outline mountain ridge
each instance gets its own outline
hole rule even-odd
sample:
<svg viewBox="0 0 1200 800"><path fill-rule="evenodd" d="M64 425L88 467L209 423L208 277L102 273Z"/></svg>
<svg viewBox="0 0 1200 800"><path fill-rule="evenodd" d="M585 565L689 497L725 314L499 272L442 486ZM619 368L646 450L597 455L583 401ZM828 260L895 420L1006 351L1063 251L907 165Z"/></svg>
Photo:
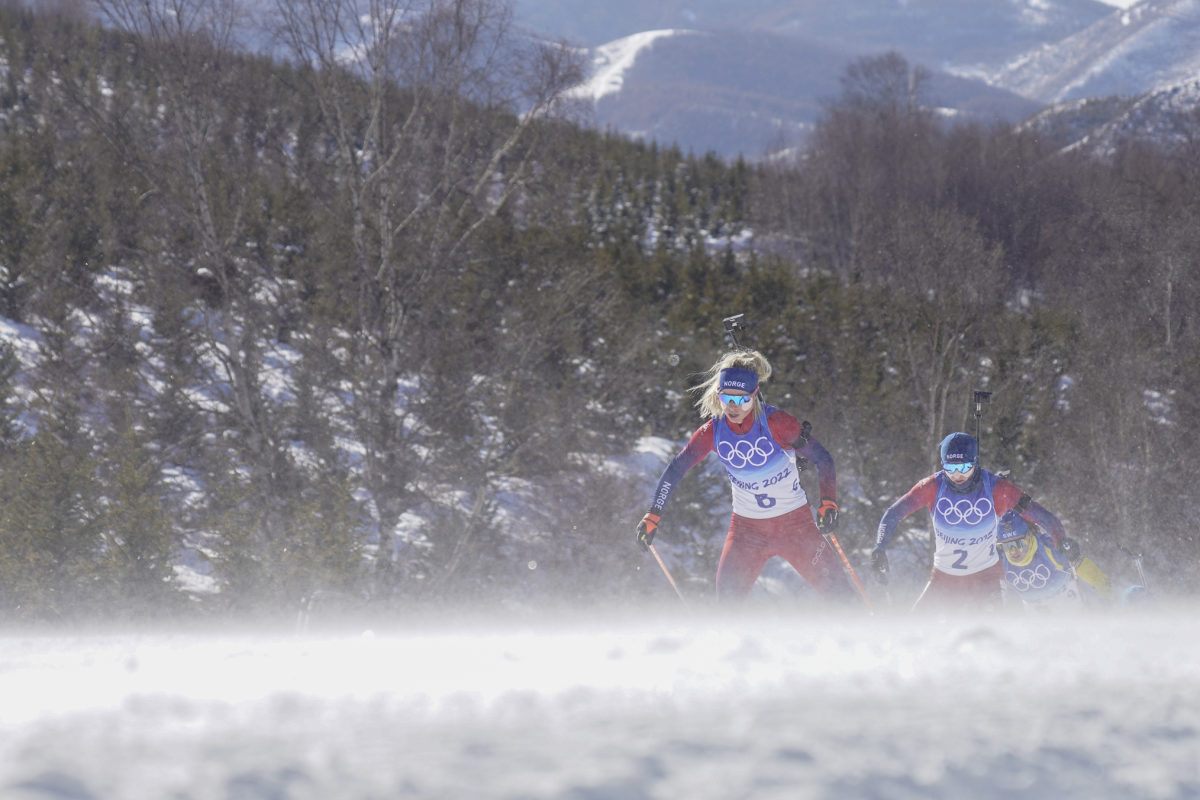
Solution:
<svg viewBox="0 0 1200 800"><path fill-rule="evenodd" d="M1200 3L1196 0L1144 0L1128 8L1116 10L1104 18L1055 44L1025 54L991 76L989 80L992 84L1044 103L1050 103L1112 95L1138 95L1179 85L1200 74Z"/></svg>

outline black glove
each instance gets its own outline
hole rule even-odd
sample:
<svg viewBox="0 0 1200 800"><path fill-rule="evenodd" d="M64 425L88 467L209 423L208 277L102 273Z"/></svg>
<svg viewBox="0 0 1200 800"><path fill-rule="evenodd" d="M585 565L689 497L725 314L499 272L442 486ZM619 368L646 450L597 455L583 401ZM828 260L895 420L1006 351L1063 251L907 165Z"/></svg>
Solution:
<svg viewBox="0 0 1200 800"><path fill-rule="evenodd" d="M881 547L876 547L872 552L872 565L873 571L878 581L885 586L888 584L888 560L885 549Z"/></svg>
<svg viewBox="0 0 1200 800"><path fill-rule="evenodd" d="M1071 564L1077 564L1082 556L1078 542L1070 537L1063 537L1059 544L1059 548L1063 555L1066 556Z"/></svg>
<svg viewBox="0 0 1200 800"><path fill-rule="evenodd" d="M653 541L660 519L658 515L647 512L637 526L636 531L636 542L644 552L648 552L649 548Z"/></svg>
<svg viewBox="0 0 1200 800"><path fill-rule="evenodd" d="M817 512L817 525L821 533L825 535L831 534L837 527L839 516L839 511L835 499L828 497L822 497L820 506Z"/></svg>

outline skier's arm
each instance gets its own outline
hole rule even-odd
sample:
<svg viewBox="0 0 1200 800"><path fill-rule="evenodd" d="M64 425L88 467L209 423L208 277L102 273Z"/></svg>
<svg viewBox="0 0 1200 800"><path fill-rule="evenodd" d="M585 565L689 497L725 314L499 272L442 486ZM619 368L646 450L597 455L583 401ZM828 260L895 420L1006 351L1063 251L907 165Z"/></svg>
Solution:
<svg viewBox="0 0 1200 800"><path fill-rule="evenodd" d="M1035 523L1048 533L1058 547L1066 534L1063 524L1056 516L1035 501L1029 505L1027 510L1020 515L1029 522Z"/></svg>
<svg viewBox="0 0 1200 800"><path fill-rule="evenodd" d="M812 462L817 469L819 490L822 500L828 498L836 501L836 471L832 456L815 437L809 436L807 444L796 450L797 454Z"/></svg>
<svg viewBox="0 0 1200 800"><path fill-rule="evenodd" d="M1000 516L1015 507L1025 520L1038 526L1050 535L1057 549L1066 533L1061 521L1054 515L1035 501L1022 499L1025 495L1022 490L1007 480L1001 479L996 485L993 492L993 501L996 514Z"/></svg>
<svg viewBox="0 0 1200 800"><path fill-rule="evenodd" d="M901 520L922 508L931 508L937 494L936 474L922 480L907 493L890 506L884 514L877 530L875 549L881 550L887 547L896 528Z"/></svg>
<svg viewBox="0 0 1200 800"><path fill-rule="evenodd" d="M1075 567L1077 576L1097 589L1099 597L1106 600L1113 600L1115 596L1112 580L1089 559L1084 556Z"/></svg>
<svg viewBox="0 0 1200 800"><path fill-rule="evenodd" d="M713 422L710 420L700 427L693 435L685 447L668 465L660 477L649 512L661 516L670 498L683 476L713 450Z"/></svg>
<svg viewBox="0 0 1200 800"><path fill-rule="evenodd" d="M836 471L831 454L811 434L805 435L803 424L790 414L776 409L768 419L768 425L776 442L786 449L794 449L797 454L813 463L818 473L819 492L822 499L828 498L836 503Z"/></svg>

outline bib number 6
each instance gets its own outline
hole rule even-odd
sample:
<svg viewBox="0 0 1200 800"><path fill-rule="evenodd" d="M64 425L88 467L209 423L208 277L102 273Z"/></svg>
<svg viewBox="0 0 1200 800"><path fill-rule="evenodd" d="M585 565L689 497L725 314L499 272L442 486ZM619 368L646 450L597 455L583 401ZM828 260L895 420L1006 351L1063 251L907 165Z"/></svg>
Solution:
<svg viewBox="0 0 1200 800"><path fill-rule="evenodd" d="M773 508L776 504L776 499L767 494L756 494L755 498L759 507L766 509Z"/></svg>

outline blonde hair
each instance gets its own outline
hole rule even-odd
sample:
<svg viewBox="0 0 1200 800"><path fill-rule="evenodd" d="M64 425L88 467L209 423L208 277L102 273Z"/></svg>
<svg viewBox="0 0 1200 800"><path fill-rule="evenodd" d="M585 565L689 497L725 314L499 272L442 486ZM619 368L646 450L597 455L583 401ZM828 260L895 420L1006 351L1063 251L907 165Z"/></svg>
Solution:
<svg viewBox="0 0 1200 800"><path fill-rule="evenodd" d="M691 387L690 391L699 395L696 404L703 418L722 419L725 415L725 407L718 397L720 390L720 372L725 369L734 367L754 371L758 376L760 385L768 380L773 370L766 358L759 352L753 350L729 351L717 361L710 370L705 373L706 379L699 385ZM761 418L763 413L761 398L756 392L752 403L754 418Z"/></svg>

